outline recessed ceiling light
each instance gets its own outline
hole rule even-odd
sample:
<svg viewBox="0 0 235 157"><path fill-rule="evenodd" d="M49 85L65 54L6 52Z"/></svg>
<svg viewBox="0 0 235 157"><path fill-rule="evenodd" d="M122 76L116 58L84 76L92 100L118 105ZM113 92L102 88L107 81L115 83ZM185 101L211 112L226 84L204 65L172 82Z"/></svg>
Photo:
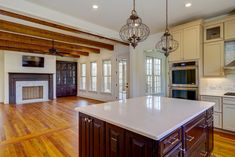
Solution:
<svg viewBox="0 0 235 157"><path fill-rule="evenodd" d="M97 5L93 5L92 8L96 10L100 7Z"/></svg>
<svg viewBox="0 0 235 157"><path fill-rule="evenodd" d="M185 7L191 7L192 5L192 3L187 3L186 2Z"/></svg>

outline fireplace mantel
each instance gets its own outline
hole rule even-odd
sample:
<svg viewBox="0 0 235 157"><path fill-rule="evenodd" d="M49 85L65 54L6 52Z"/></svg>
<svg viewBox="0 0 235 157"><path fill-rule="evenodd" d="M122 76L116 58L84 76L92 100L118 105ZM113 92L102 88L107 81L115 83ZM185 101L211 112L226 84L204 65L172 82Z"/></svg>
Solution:
<svg viewBox="0 0 235 157"><path fill-rule="evenodd" d="M19 81L48 81L48 97L51 101L53 98L53 74L48 74L28 73L9 73L9 103L12 104L16 104L16 82Z"/></svg>

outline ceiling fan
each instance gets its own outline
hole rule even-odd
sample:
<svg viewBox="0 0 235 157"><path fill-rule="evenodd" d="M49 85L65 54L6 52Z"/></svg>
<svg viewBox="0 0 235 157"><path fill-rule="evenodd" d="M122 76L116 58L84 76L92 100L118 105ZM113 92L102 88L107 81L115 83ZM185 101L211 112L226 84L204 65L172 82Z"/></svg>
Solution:
<svg viewBox="0 0 235 157"><path fill-rule="evenodd" d="M57 51L57 49L55 47L54 40L52 40L52 47L48 50L48 54L53 55L61 56L62 57L67 54L71 54L66 52L61 52Z"/></svg>

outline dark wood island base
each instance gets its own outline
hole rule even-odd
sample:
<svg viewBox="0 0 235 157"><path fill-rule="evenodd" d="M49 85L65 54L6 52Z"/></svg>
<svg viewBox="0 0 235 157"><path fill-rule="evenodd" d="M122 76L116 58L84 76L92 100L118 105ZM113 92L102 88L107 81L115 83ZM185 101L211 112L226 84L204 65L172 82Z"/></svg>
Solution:
<svg viewBox="0 0 235 157"><path fill-rule="evenodd" d="M163 138L159 140L154 140L135 133L103 121L92 117L82 113L79 113L79 157L209 157L213 149L213 108L210 108L205 112L201 114L187 123L175 130Z"/></svg>

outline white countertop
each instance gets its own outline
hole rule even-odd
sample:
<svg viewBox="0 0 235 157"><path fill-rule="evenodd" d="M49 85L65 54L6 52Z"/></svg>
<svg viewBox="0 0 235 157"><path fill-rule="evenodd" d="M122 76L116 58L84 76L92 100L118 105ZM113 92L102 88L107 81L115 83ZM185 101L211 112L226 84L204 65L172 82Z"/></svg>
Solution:
<svg viewBox="0 0 235 157"><path fill-rule="evenodd" d="M155 140L159 140L181 126L205 111L215 104L210 102L194 101L161 97L156 97L148 96L146 97L142 97L134 98L123 101L110 102L102 104L93 105L84 107L80 107L76 108L77 111L91 116L109 123L123 128L128 130Z"/></svg>
<svg viewBox="0 0 235 157"><path fill-rule="evenodd" d="M235 91L204 91L199 93L201 94L199 95L204 96L212 96L219 97L223 97L227 98L225 97L231 98L235 98L235 96L231 96L225 95L224 94L228 92L232 92L235 93Z"/></svg>

